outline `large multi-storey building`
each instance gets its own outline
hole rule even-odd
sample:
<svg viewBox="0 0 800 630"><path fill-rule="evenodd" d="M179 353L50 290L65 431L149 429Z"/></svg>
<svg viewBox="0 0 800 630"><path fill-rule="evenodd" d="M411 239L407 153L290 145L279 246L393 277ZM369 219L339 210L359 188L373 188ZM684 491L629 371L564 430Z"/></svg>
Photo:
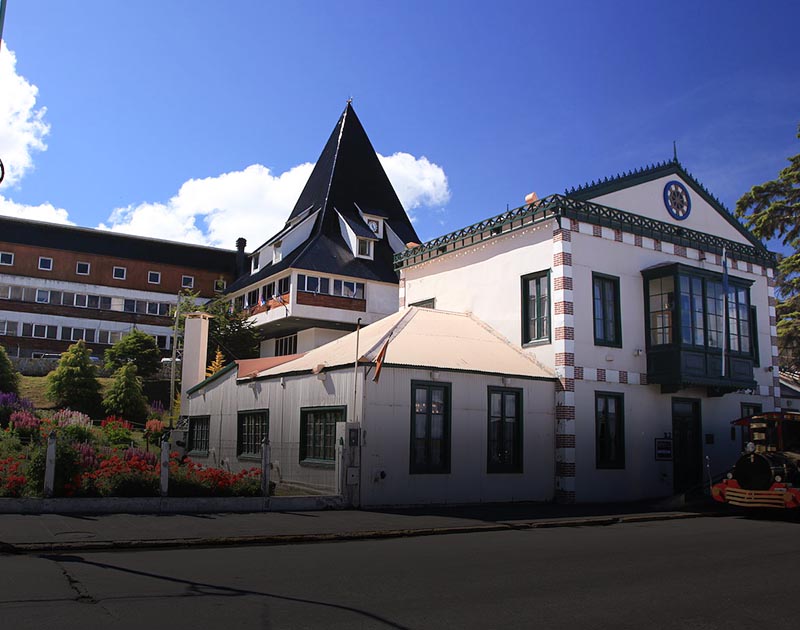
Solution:
<svg viewBox="0 0 800 630"><path fill-rule="evenodd" d="M180 291L190 290L207 299L219 294L235 279L236 251L213 248L125 235L111 232L4 217L0 217L0 341L11 356L30 357L61 353L73 342L84 339L97 356L135 327L154 336L164 352L171 348L173 327L170 311Z"/></svg>

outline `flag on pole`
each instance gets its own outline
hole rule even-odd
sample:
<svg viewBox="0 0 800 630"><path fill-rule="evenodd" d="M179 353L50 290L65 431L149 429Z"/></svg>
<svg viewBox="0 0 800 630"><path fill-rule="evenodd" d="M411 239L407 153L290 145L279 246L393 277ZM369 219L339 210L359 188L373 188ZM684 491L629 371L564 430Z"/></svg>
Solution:
<svg viewBox="0 0 800 630"><path fill-rule="evenodd" d="M376 361L376 365L375 372L374 376L372 380L376 383L378 382L388 346L391 336L389 336L386 340L380 351L377 356Z"/></svg>
<svg viewBox="0 0 800 630"><path fill-rule="evenodd" d="M730 321L728 315L728 293L729 289L727 255L726 247L723 246L722 256L723 278L722 276L723 302L722 359L721 374L724 378L726 374L726 359L729 333L728 328Z"/></svg>

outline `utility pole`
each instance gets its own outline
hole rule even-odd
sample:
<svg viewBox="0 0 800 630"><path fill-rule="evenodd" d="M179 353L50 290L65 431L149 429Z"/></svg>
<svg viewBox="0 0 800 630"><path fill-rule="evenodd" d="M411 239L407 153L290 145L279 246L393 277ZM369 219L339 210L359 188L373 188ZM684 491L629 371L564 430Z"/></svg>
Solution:
<svg viewBox="0 0 800 630"><path fill-rule="evenodd" d="M170 374L170 402L169 406L170 422L169 429L173 428L174 409L176 393L176 367L178 340L178 328L180 319L181 297L180 291L177 295L177 300L175 314L175 318L173 330L171 363Z"/></svg>

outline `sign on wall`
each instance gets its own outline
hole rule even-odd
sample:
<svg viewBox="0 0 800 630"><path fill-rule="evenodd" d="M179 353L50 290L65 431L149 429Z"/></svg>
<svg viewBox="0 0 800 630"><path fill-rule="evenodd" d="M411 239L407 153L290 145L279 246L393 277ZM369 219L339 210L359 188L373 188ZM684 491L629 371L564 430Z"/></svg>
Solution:
<svg viewBox="0 0 800 630"><path fill-rule="evenodd" d="M671 461L673 458L673 443L671 438L655 438L655 461Z"/></svg>

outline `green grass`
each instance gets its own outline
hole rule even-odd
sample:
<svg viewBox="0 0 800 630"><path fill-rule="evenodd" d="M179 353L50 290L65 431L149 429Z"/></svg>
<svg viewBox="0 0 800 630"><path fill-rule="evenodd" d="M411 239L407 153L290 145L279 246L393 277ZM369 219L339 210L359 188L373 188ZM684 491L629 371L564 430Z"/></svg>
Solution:
<svg viewBox="0 0 800 630"><path fill-rule="evenodd" d="M54 409L55 405L46 397L47 381L45 376L29 376L21 375L19 389L20 397L30 399L36 409ZM109 378L97 378L101 385L101 396L104 396L113 379Z"/></svg>

